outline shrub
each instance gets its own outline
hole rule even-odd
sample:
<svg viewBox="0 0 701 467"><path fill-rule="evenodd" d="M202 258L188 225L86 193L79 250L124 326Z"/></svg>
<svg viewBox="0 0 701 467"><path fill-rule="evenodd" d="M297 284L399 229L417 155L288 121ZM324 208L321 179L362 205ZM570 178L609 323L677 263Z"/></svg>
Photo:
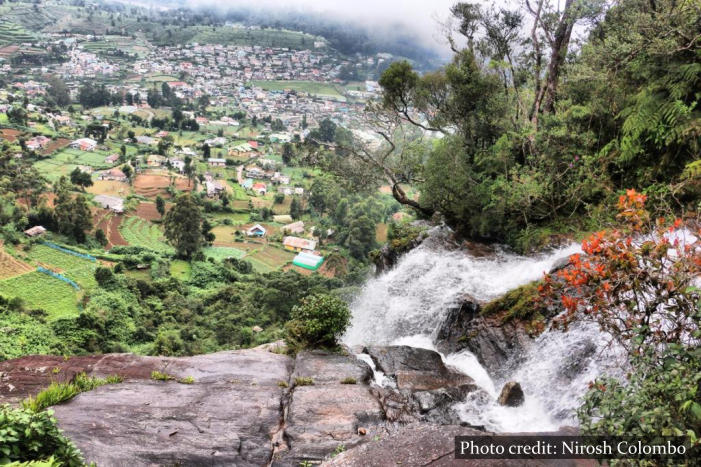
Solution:
<svg viewBox="0 0 701 467"><path fill-rule="evenodd" d="M81 453L61 432L57 427L55 419L50 411L36 411L26 408L14 408L4 404L0 409L0 463L21 462L45 460L53 456L54 460L59 462L65 467L76 467L84 465Z"/></svg>
<svg viewBox="0 0 701 467"><path fill-rule="evenodd" d="M190 376L185 377L180 379L178 379L178 383L185 384L193 384L195 381L194 377Z"/></svg>
<svg viewBox="0 0 701 467"><path fill-rule="evenodd" d="M634 356L631 360L632 371L629 380L624 384L612 378L601 378L591 385L578 412L581 430L584 435L603 435L639 437L648 440L652 436L687 436L692 445L701 446L701 406L698 392L701 387L701 348L690 350L680 346L671 346L664 354L663 362L660 366L657 356L650 350L641 355Z"/></svg>
<svg viewBox="0 0 701 467"><path fill-rule="evenodd" d="M153 371L151 374L151 379L161 381L167 381L176 379L173 376L163 372L157 371Z"/></svg>
<svg viewBox="0 0 701 467"><path fill-rule="evenodd" d="M350 321L350 311L347 304L343 300L329 295L318 294L305 297L298 306L293 307L291 314L292 319L286 326L288 343L292 349L323 347L332 347L336 345L336 339L344 332Z"/></svg>
<svg viewBox="0 0 701 467"><path fill-rule="evenodd" d="M546 303L557 304L566 310L554 321L563 328L576 319L593 320L627 351L628 361L632 369L625 383L609 378L601 378L591 385L578 412L583 433L589 435L662 436L687 436L692 445L701 446L701 405L698 401L701 384L701 311L699 307L699 290L693 286L701 264L701 250L684 240L680 219L668 226L664 218L652 223L645 207L646 196L629 189L619 200L619 217L627 227L623 230L604 231L594 234L581 245L586 257L574 255L570 258L571 266L558 272L556 276L547 275L540 289Z"/></svg>
<svg viewBox="0 0 701 467"><path fill-rule="evenodd" d="M305 386L314 385L314 380L310 377L296 377L294 381L296 387L297 386Z"/></svg>
<svg viewBox="0 0 701 467"><path fill-rule="evenodd" d="M341 379L341 384L357 384L357 380L355 378L351 377L347 377L342 380Z"/></svg>
<svg viewBox="0 0 701 467"><path fill-rule="evenodd" d="M286 381L282 381L282 380L277 382L277 385L282 388L288 388L289 386L289 385Z"/></svg>
<svg viewBox="0 0 701 467"><path fill-rule="evenodd" d="M70 399L82 392L89 391L103 385L119 383L123 380L120 376L115 375L109 376L104 379L91 377L79 372L71 382L63 383L58 383L54 382L48 387L36 395L36 397L30 397L22 402L23 408L37 412L41 411L48 407L61 403Z"/></svg>
<svg viewBox="0 0 701 467"><path fill-rule="evenodd" d="M114 283L114 276L112 270L106 267L97 267L94 273L94 276L96 281L101 287L106 288Z"/></svg>

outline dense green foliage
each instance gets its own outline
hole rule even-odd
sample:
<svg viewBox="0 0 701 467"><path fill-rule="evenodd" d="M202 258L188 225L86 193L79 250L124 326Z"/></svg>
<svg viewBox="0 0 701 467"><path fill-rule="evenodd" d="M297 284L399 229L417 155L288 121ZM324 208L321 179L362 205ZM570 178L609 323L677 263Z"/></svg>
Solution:
<svg viewBox="0 0 701 467"><path fill-rule="evenodd" d="M99 269L95 272L102 277L103 286L90 292L86 308L78 317L60 319L50 325L57 349L66 354L111 352L128 350L157 355L189 355L250 346L272 341L283 337L283 326L290 318L292 308L306 295L328 291L341 286L342 282L317 275L303 276L293 272L276 272L265 274L250 274L250 265L233 259L220 262L192 262L190 278L182 282L166 273L149 281L131 278L122 273L114 274L110 277ZM158 266L159 259L153 259L154 273L168 269ZM256 333L252 329L257 326L263 330Z"/></svg>
<svg viewBox="0 0 701 467"><path fill-rule="evenodd" d="M426 216L439 211L451 226L467 237L508 243L526 251L551 234L566 231L590 230L613 219L607 210L619 190L633 187L651 196L655 210L694 210L698 201L698 171L689 169L699 158L700 125L698 2L623 0L607 8L600 2L589 2L586 7L569 1L557 12L548 1L534 2L533 9L487 9L477 4L459 3L452 9L468 47L456 51L452 62L439 71L418 75L407 62L395 62L384 72L379 82L383 89L383 105L374 108L379 132L387 144L379 150L361 149L350 152L356 163L346 165L356 174L371 172L391 184L395 198ZM406 126L446 135L420 159L411 153L418 137L406 138ZM583 46L574 54L568 49L574 24L589 20L595 24ZM420 186L421 196L419 202L401 192L403 182Z"/></svg>
<svg viewBox="0 0 701 467"><path fill-rule="evenodd" d="M350 311L347 304L339 298L324 294L318 294L305 297L300 304L292 308L291 319L287 324L287 341L293 350L298 350L306 348L333 347L337 344L337 339L343 333L350 322Z"/></svg>
<svg viewBox="0 0 701 467"><path fill-rule="evenodd" d="M699 403L699 388L701 384L701 348L692 349L679 345L671 345L662 357L662 364L655 353L648 353L632 356L631 365L635 370L631 372L629 380L624 384L613 378L602 378L593 383L578 412L583 434L598 435L622 435L654 440L666 436L685 436L693 443L698 443L701 432L701 403Z"/></svg>
<svg viewBox="0 0 701 467"><path fill-rule="evenodd" d="M2 405L0 409L0 463L21 462L48 459L52 457L66 467L78 467L84 465L82 456L72 443L62 435L51 412L45 411L36 412L30 409L22 408L13 408L8 405Z"/></svg>
<svg viewBox="0 0 701 467"><path fill-rule="evenodd" d="M0 327L3 331L0 335L0 361L31 354L47 354L52 353L57 349L58 343L52 332L44 323L40 313L36 312L39 316L35 317L28 313L19 313L0 296Z"/></svg>

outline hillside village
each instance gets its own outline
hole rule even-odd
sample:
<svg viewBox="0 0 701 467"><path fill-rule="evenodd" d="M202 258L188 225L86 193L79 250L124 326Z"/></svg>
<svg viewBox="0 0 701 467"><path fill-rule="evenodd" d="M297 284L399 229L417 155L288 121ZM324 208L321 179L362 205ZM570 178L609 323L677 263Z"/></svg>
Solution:
<svg viewBox="0 0 701 467"><path fill-rule="evenodd" d="M377 96L378 86L374 79L357 80L358 71L380 66L391 57L386 54L346 57L329 48L321 37L302 47L186 43L157 47L141 36L46 33L34 41L0 47L0 128L0 145L17 163L32 169L45 181L45 192L25 201L32 209L53 208L58 186L69 182L74 195L86 196L92 216L91 227L86 230L89 245L79 244L43 224L41 216L32 216L14 246L6 241L0 252L9 267L0 273L0 293L27 297L26 291L50 280L36 271L37 266L67 277L78 289L57 283L26 300L28 306L48 309L50 315L70 315L79 311L78 299L95 287L94 279L61 267L65 256L77 252L115 262L124 248L135 247L168 256L175 252L164 236L163 220L179 195L190 192L203 208L210 237L202 258L214 261L229 259L247 261L255 273L291 270L303 275L318 273L330 278L367 265L367 252L386 240L388 223L399 208L386 190L373 195L373 221L365 220L363 243L349 249L348 219L324 204L326 195L350 199L354 194L334 184L323 169L308 163L305 143L312 130L342 128L363 132L362 113L367 101ZM170 256L170 273L184 280L190 277L192 266L186 261ZM142 280L156 274L147 263L125 270L125 274ZM63 249L42 248L42 259L22 247L25 242L56 245ZM33 53L40 50L56 51L57 58ZM80 265L88 272L100 263ZM349 68L356 80L348 81ZM396 220L407 216L398 212Z"/></svg>

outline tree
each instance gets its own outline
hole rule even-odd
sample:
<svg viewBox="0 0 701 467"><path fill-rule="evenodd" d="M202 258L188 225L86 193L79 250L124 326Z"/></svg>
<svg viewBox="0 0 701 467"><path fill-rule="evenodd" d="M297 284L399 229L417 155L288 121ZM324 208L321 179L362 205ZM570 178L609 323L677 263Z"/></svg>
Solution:
<svg viewBox="0 0 701 467"><path fill-rule="evenodd" d="M158 214L159 213L162 217L165 213L165 202L163 198L159 195L157 195L155 203Z"/></svg>
<svg viewBox="0 0 701 467"><path fill-rule="evenodd" d="M289 166L294 158L294 154L293 145L288 142L283 143L282 160L284 164Z"/></svg>
<svg viewBox="0 0 701 467"><path fill-rule="evenodd" d="M131 179L133 172L132 166L130 164L126 164L121 167L122 171L128 179Z"/></svg>
<svg viewBox="0 0 701 467"><path fill-rule="evenodd" d="M346 242L348 248L351 255L357 259L361 260L365 260L369 252L376 247L376 240L375 225L368 217L363 215L352 220L349 226L349 233Z"/></svg>
<svg viewBox="0 0 701 467"><path fill-rule="evenodd" d="M27 111L22 107L13 106L5 112L10 122L22 126L26 126L28 117Z"/></svg>
<svg viewBox="0 0 701 467"><path fill-rule="evenodd" d="M147 102L151 108L157 108L161 106L163 100L161 95L156 89L150 88L147 92Z"/></svg>
<svg viewBox="0 0 701 467"><path fill-rule="evenodd" d="M209 145L210 144L204 143L203 146L203 157L206 159L210 158L211 154L211 149Z"/></svg>
<svg viewBox="0 0 701 467"><path fill-rule="evenodd" d="M80 168L76 167L70 174L70 179L71 183L80 187L88 187L93 185L92 177L89 173L83 172Z"/></svg>
<svg viewBox="0 0 701 467"><path fill-rule="evenodd" d="M65 82L59 77L55 75L51 75L47 80L48 85L47 89L47 93L52 97L58 106L64 107L70 104L71 102L69 91L67 86Z"/></svg>
<svg viewBox="0 0 701 467"><path fill-rule="evenodd" d="M290 207L290 215L294 220L298 219L301 215L301 208L299 202L296 197L294 197L291 202Z"/></svg>
<svg viewBox="0 0 701 467"><path fill-rule="evenodd" d="M85 230L86 231L92 228L92 214L90 209L84 196L80 195L73 197L66 187L68 181L61 177L55 202L54 215L55 223L59 232L74 239L80 243L84 242L86 238Z"/></svg>
<svg viewBox="0 0 701 467"><path fill-rule="evenodd" d="M575 319L593 320L609 335L632 354L639 354L646 348L658 349L673 344L694 345L694 334L701 332L696 315L700 295L694 284L701 262L701 251L684 238L685 234L677 230L683 225L681 219L677 219L670 227L662 217L650 226L650 216L645 208L646 196L634 190L627 190L626 195L621 195L618 202L619 218L627 227L627 231L617 230L597 232L582 243L582 249L587 257L577 254L570 257L572 267L561 270L555 275L547 275L541 290L545 297L562 304L566 310L555 322L564 329Z"/></svg>
<svg viewBox="0 0 701 467"><path fill-rule="evenodd" d="M329 295L318 294L308 296L301 300L300 304L293 308L291 314L291 321L286 324L287 336L287 341L293 349L316 348L328 348L337 346L337 338L343 333L350 322L351 315L347 304L339 298Z"/></svg>
<svg viewBox="0 0 701 467"><path fill-rule="evenodd" d="M108 244L108 240L105 233L103 229L96 229L95 234L95 238L98 243L104 247Z"/></svg>
<svg viewBox="0 0 701 467"><path fill-rule="evenodd" d="M175 247L178 255L183 258L190 259L201 250L204 245L205 241L202 230L203 218L200 208L196 203L189 193L178 196L174 205L166 214L164 220L165 236L171 245Z"/></svg>

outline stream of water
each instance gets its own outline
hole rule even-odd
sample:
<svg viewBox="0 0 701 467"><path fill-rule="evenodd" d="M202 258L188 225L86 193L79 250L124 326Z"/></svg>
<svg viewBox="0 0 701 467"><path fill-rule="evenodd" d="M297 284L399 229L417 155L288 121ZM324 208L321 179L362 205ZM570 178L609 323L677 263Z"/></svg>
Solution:
<svg viewBox="0 0 701 467"><path fill-rule="evenodd" d="M455 305L465 293L481 301L493 299L519 286L542 277L558 259L580 251L575 244L533 257L519 256L501 249L487 257L474 257L462 250L445 249L434 242L427 242L405 255L394 268L368 281L351 306L352 322L343 339L347 345L404 345L435 350L434 335L451 306ZM588 323L576 323L565 333L555 330L547 330L536 339L534 344L513 368L504 368L507 378L496 379L481 366L476 356L467 350L443 356L445 363L473 378L484 391L472 393L464 402L455 407L462 420L473 425L481 425L491 430L505 432L523 431L528 432L554 430L561 426L576 424L575 410L590 381L603 373L614 374L619 371L615 366L614 351L607 347L608 342L595 325ZM504 407L495 402L503 383L511 380L520 382L525 394L525 403L519 407ZM377 384L387 384L385 375L376 375Z"/></svg>

